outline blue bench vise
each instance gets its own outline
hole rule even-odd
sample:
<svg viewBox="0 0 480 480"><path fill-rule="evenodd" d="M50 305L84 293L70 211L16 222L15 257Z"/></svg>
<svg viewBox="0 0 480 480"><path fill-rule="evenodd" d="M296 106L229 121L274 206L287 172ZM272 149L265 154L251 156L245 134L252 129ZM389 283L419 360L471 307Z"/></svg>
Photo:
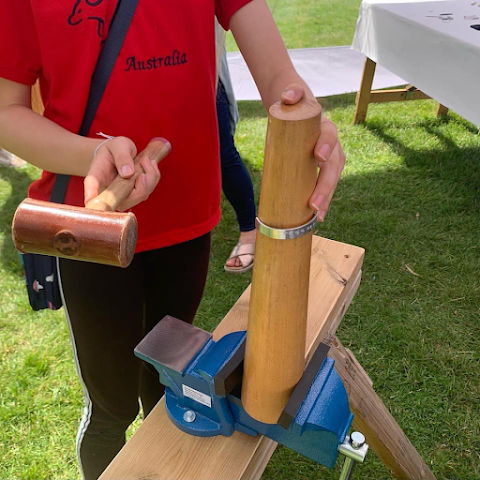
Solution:
<svg viewBox="0 0 480 480"><path fill-rule="evenodd" d="M214 342L210 333L167 315L156 326L136 347L135 355L154 366L160 376L160 381L165 387L165 400L167 413L177 427L187 433L199 436L231 435L236 430L252 436L261 434L323 465L333 468L340 448L344 443L353 418L349 409L347 393L341 380L334 368L334 361L327 356L329 346L320 344L290 398L277 424L264 424L250 417L242 407L241 388L246 331L233 332Z"/></svg>

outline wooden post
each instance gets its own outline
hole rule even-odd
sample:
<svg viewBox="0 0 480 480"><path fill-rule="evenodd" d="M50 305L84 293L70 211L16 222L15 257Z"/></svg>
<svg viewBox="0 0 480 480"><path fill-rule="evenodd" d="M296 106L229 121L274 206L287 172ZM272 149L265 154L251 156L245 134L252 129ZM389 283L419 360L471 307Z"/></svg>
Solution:
<svg viewBox="0 0 480 480"><path fill-rule="evenodd" d="M361 85L356 98L356 107L354 120L354 124L362 123L365 121L368 107L370 101L370 97L372 86L376 65L377 64L367 57L364 66L362 77Z"/></svg>
<svg viewBox="0 0 480 480"><path fill-rule="evenodd" d="M242 403L248 414L262 423L276 423L305 367L305 347L312 232L298 238L283 240L272 238L257 232L255 264L253 275L242 393ZM260 197L259 219L268 226L281 229L297 227L309 222L314 214L307 202L314 190L317 174L317 163L313 154L315 145L320 133L321 107L315 100L302 100L299 104L287 106L277 103L270 108L267 133L263 175Z"/></svg>

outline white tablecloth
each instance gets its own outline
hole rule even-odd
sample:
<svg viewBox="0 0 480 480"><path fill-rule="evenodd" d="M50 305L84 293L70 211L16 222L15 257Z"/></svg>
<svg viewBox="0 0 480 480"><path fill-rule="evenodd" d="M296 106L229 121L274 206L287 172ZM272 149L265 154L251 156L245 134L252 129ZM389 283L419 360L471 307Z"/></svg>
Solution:
<svg viewBox="0 0 480 480"><path fill-rule="evenodd" d="M352 47L376 62L401 77L441 103L480 127L480 31L473 29L471 25L480 24L480 1L468 0L442 0L417 2L409 0L362 0L355 36Z"/></svg>

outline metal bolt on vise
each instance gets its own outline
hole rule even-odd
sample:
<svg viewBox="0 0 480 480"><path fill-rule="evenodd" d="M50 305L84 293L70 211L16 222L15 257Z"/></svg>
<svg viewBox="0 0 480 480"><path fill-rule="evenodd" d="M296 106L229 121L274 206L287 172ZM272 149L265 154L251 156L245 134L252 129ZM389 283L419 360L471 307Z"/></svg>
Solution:
<svg viewBox="0 0 480 480"><path fill-rule="evenodd" d="M353 432L351 436L347 436L343 444L338 447L339 452L346 456L346 457L340 476L339 480L349 480L356 462L362 463L365 459L369 446L365 442L365 438L363 434L359 432Z"/></svg>
<svg viewBox="0 0 480 480"><path fill-rule="evenodd" d="M184 421L188 423L190 423L194 422L196 418L196 414L195 412L191 410L187 410L184 414L183 417Z"/></svg>

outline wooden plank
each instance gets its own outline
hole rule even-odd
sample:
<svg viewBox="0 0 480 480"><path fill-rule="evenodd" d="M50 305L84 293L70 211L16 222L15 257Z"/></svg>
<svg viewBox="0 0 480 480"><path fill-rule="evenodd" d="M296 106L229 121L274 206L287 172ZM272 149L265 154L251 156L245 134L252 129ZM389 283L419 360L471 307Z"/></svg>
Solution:
<svg viewBox="0 0 480 480"><path fill-rule="evenodd" d="M369 103L370 103L370 98L376 65L376 63L367 57L365 61L362 77L361 85L356 97L356 107L354 119L354 124L362 123L365 121Z"/></svg>
<svg viewBox="0 0 480 480"><path fill-rule="evenodd" d="M148 479L163 480L246 480L260 477L275 447L273 442L261 436L252 437L236 432L230 437L221 436L208 438L196 437L184 433L175 427L168 418L162 399L102 475L100 480L144 480ZM361 248L313 236L306 347L307 357L318 342L318 334L329 330L331 325L339 323L337 316L345 311L344 305L349 298L352 289L358 287L359 273L365 251ZM247 324L250 291L249 287L213 333L214 339L218 339L230 332L245 329Z"/></svg>
<svg viewBox="0 0 480 480"><path fill-rule="evenodd" d="M333 338L331 344L330 357L335 359L335 368L342 379L348 393L350 408L354 416L353 426L364 434L367 442L379 458L392 472L400 480L435 480L434 476L374 390L370 379L354 356L351 351L345 348L337 338Z"/></svg>
<svg viewBox="0 0 480 480"><path fill-rule="evenodd" d="M261 437L254 455L251 460L247 468L239 480L260 480L261 477L266 467L278 444L272 440L266 437Z"/></svg>

